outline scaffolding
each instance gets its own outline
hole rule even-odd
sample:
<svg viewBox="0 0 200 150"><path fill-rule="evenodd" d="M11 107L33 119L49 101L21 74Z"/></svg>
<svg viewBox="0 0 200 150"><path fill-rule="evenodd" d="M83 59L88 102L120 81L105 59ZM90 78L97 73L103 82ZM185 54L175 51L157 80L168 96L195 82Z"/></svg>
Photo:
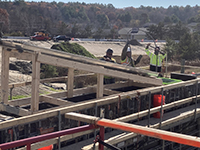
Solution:
<svg viewBox="0 0 200 150"><path fill-rule="evenodd" d="M137 68L127 67L116 64L101 61L51 49L47 49L43 48L4 40L6 41L1 41L2 50L1 97L0 112L5 112L17 117L0 122L0 148L2 148L10 142L14 142L20 139L27 140L32 140L31 136L39 135L46 138L54 133L56 134L47 141L43 141L26 146L32 149L36 149L53 144L70 148L78 146L84 150L96 147L103 149L102 144L106 143L119 148L144 149L158 148L163 147L177 148L185 147L181 144L189 145L191 147L199 147L199 120L200 114L198 101L199 101L199 78L167 85L163 85L161 79L154 78L149 75L150 71ZM61 78L67 82L67 91L44 95L39 95L39 83L49 80L61 80L60 78L40 80L40 64L43 63L68 68L68 76ZM28 83L23 83L9 84L9 57L32 61L32 81ZM97 80L97 84L86 88L74 89L74 82L75 78L74 73L74 69L87 71L92 74L96 74ZM16 100L8 101L9 88L27 85L32 84L32 92L31 97ZM100 129L83 131L64 136L59 134L63 131L78 127L83 127L91 124ZM103 85L103 79L104 75L113 76L124 80L118 83L107 85ZM153 107L153 94L159 94L165 97L165 106L161 101L161 106ZM71 101L72 98L80 99L85 96L93 93L93 98L89 100L79 101L80 102ZM101 144L97 145L89 139L95 139L98 134L105 136L105 138L100 138ZM39 109L45 102L53 106L48 109ZM159 111L161 115L164 110L164 116L159 118L154 118L153 114ZM88 145L81 145L82 141L89 141ZM25 147L21 148L17 144L18 149L26 149ZM24 105L29 105L29 107L24 107ZM40 135L46 133L45 135Z"/></svg>

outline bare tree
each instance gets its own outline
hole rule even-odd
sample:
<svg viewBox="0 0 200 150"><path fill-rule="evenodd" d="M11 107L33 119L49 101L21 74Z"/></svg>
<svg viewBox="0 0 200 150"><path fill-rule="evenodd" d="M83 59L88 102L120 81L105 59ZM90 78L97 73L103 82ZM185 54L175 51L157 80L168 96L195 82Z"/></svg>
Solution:
<svg viewBox="0 0 200 150"><path fill-rule="evenodd" d="M9 30L9 17L8 13L5 9L1 9L0 7L0 31L1 37L3 33L1 32L5 32Z"/></svg>

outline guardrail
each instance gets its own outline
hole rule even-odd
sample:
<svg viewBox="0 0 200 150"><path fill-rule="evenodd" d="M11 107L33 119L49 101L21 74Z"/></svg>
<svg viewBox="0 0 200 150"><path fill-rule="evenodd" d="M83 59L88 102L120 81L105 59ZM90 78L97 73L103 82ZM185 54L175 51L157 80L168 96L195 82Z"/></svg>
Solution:
<svg viewBox="0 0 200 150"><path fill-rule="evenodd" d="M36 143L42 141L43 141L54 138L69 134L72 134L80 132L89 130L97 128L95 125L86 125L84 126L83 126L75 128L64 130L60 131L47 134L41 135L34 137L23 139L15 141L2 144L0 144L0 150L6 150L8 149L17 147L26 145L28 147L25 149L30 150L31 150L31 145L32 143Z"/></svg>

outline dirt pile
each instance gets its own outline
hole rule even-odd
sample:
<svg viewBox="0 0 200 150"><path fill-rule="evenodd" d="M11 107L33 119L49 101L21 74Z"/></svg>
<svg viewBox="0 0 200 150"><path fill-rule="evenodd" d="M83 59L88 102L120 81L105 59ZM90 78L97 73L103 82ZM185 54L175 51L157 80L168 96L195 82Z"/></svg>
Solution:
<svg viewBox="0 0 200 150"><path fill-rule="evenodd" d="M88 57L92 58L96 58L94 55L89 52L82 46L77 43L74 43L65 42L58 44L54 44L51 48L51 49L55 49L70 53L79 55Z"/></svg>

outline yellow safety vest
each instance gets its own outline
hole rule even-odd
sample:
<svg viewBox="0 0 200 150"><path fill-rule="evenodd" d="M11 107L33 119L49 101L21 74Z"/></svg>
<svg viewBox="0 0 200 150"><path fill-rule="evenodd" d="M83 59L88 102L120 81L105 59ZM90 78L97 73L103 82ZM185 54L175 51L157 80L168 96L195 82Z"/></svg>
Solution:
<svg viewBox="0 0 200 150"><path fill-rule="evenodd" d="M131 62L131 58L130 58L126 56L127 57L123 60L121 60L121 64L124 65L128 66L132 66ZM133 63L133 65L134 65L134 64Z"/></svg>
<svg viewBox="0 0 200 150"><path fill-rule="evenodd" d="M156 55L150 52L149 49L145 49L145 51L150 58L150 65L156 66L156 65L159 67L163 66L162 65L162 60L166 57L166 53L165 55L160 54ZM157 64L156 63L157 61Z"/></svg>

